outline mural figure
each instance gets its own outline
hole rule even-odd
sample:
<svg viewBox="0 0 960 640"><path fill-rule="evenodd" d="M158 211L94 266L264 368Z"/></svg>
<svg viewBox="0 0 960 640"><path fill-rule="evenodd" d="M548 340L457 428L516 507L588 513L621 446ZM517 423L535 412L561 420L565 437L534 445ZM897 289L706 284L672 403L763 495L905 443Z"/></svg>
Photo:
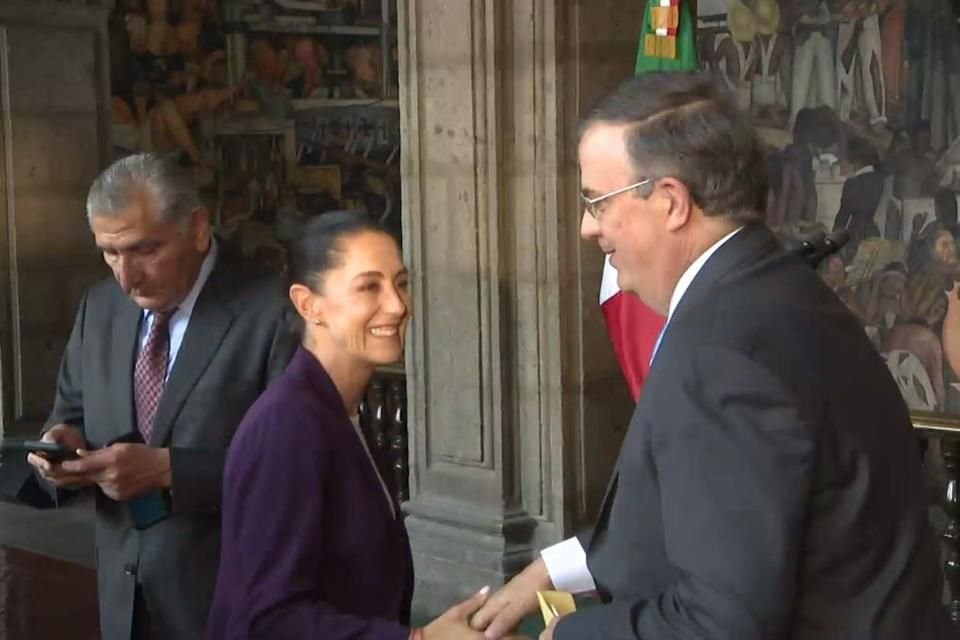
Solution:
<svg viewBox="0 0 960 640"><path fill-rule="evenodd" d="M837 106L836 94L837 80L836 81L834 46L831 39L833 26L829 9L823 0L796 0L798 17L794 27L794 42L793 71L790 114L792 123L796 118L798 113L804 108L823 105L832 108Z"/></svg>
<svg viewBox="0 0 960 640"><path fill-rule="evenodd" d="M843 228L852 236L845 249L823 262L818 272L859 320L891 372L911 409L960 417L960 275L958 206L960 189L960 15L951 0L737 0L724 7L706 0L699 5L700 47L706 65L721 74L741 105L753 115L769 151L771 187L767 222L785 239Z"/></svg>
<svg viewBox="0 0 960 640"><path fill-rule="evenodd" d="M756 26L756 34L752 49L756 50L751 88L751 108L758 117L768 122L774 122L778 120L777 114L781 108L786 109L788 105L786 93L782 80L782 67L784 59L790 53L788 38L780 33L781 16L779 4L774 0L752 0L751 12Z"/></svg>
<svg viewBox="0 0 960 640"><path fill-rule="evenodd" d="M757 32L756 21L750 9L741 0L733 0L729 6L727 16L728 32L716 35L715 49L719 67L728 86L736 95L739 107L744 110L749 110L751 102L751 79L754 73L756 50L754 43Z"/></svg>
<svg viewBox="0 0 960 640"><path fill-rule="evenodd" d="M886 94L882 69L881 37L878 7L875 0L849 0L839 9L838 38L836 63L839 90L838 103L838 115L843 120L850 120L857 95L862 96L862 100L868 112L870 125L877 126L886 123ZM861 86L856 86L859 77Z"/></svg>

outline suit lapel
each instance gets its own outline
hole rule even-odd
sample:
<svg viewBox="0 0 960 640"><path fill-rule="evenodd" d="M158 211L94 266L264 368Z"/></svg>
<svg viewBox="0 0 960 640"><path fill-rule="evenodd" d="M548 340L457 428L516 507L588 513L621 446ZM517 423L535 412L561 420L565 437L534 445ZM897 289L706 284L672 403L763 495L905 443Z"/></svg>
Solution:
<svg viewBox="0 0 960 640"><path fill-rule="evenodd" d="M201 291L190 317L188 326L159 404L150 441L150 446L163 446L170 436L173 425L185 402L218 349L233 321L234 315L228 304L233 292L228 261L221 244L221 253L209 279Z"/></svg>
<svg viewBox="0 0 960 640"><path fill-rule="evenodd" d="M109 435L115 438L137 430L136 418L134 407L133 374L140 324L143 314L142 309L124 296L116 319L112 338L110 371L115 372L114 377L115 388L119 398L123 400L114 404L116 415L117 432Z"/></svg>

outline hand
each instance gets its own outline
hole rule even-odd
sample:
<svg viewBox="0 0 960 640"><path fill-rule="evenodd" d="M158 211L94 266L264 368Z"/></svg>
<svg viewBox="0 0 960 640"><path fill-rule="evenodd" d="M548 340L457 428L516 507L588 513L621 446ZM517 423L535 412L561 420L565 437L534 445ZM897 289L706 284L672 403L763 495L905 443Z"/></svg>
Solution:
<svg viewBox="0 0 960 640"><path fill-rule="evenodd" d="M554 630L560 619L560 616L555 616L551 621L544 631L540 635L538 640L553 640L554 636Z"/></svg>
<svg viewBox="0 0 960 640"><path fill-rule="evenodd" d="M517 627L523 618L538 609L537 591L552 589L552 584L546 566L542 559L538 559L487 600L471 620L471 627L477 631L485 630L484 636L489 640L500 638Z"/></svg>
<svg viewBox="0 0 960 640"><path fill-rule="evenodd" d="M61 465L65 471L84 476L98 485L107 496L118 501L126 501L140 496L151 490L169 487L171 482L169 449L152 448L143 444L119 443L93 452L84 450L77 451L81 459L66 461Z"/></svg>
<svg viewBox="0 0 960 640"><path fill-rule="evenodd" d="M469 638L483 638L479 633L470 630L468 620L471 615L485 603L490 587L484 587L480 591L464 601L452 607L424 628L422 636L423 640L439 640Z"/></svg>
<svg viewBox="0 0 960 640"><path fill-rule="evenodd" d="M469 619L486 601L489 591L489 587L484 587L481 591L462 602L452 607L424 628L420 637L424 640L484 640L484 636L480 632L470 629ZM512 636L502 640L524 640L520 637Z"/></svg>
<svg viewBox="0 0 960 640"><path fill-rule="evenodd" d="M41 455L31 452L27 457L27 462L34 467L42 478L58 488L79 488L89 486L93 483L82 474L77 474L63 469L62 464L53 462ZM86 445L85 439L80 429L74 426L66 424L57 424L43 434L41 440L45 442L53 442L73 450L83 449Z"/></svg>

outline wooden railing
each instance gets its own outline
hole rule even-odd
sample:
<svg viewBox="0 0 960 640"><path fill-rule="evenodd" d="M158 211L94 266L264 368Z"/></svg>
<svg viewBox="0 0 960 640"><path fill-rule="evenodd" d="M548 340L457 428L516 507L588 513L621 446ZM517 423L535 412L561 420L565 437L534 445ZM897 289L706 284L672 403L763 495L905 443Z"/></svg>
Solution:
<svg viewBox="0 0 960 640"><path fill-rule="evenodd" d="M392 494L397 506L409 499L409 480L406 377L402 368L389 367L378 370L368 388L365 400L360 407L360 419L363 430L378 462L380 472Z"/></svg>
<svg viewBox="0 0 960 640"><path fill-rule="evenodd" d="M956 625L960 626L960 426L931 418L916 421L915 425L920 435L920 444L927 473L928 480L936 486L936 502L943 511L944 520L941 533L943 571L948 590L948 600L947 605L950 617Z"/></svg>

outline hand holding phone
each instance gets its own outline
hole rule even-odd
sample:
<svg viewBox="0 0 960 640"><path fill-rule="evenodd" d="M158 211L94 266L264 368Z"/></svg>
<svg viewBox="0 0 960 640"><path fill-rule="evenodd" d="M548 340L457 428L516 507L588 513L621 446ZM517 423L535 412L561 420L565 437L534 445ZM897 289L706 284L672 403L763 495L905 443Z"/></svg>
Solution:
<svg viewBox="0 0 960 640"><path fill-rule="evenodd" d="M77 450L56 442L40 441L25 441L22 445L25 451L36 454L53 463L60 463L66 460L75 459L79 457L76 451Z"/></svg>
<svg viewBox="0 0 960 640"><path fill-rule="evenodd" d="M86 447L86 442L82 430L75 426L67 424L58 424L46 431L40 442L31 442L32 447L28 449L27 461L35 468L40 476L58 488L77 488L93 484L83 474L71 473L63 469L60 464L77 457L76 451Z"/></svg>

